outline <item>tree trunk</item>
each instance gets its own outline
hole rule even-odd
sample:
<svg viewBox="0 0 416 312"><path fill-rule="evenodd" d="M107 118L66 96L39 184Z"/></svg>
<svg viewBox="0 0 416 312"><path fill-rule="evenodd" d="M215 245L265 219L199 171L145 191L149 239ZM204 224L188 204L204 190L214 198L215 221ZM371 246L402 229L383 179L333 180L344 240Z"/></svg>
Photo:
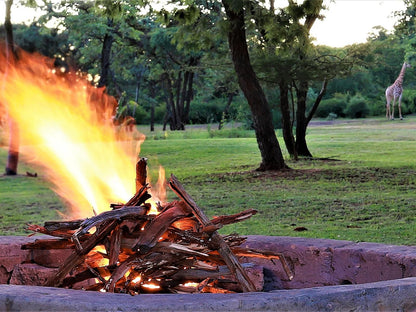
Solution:
<svg viewBox="0 0 416 312"><path fill-rule="evenodd" d="M247 100L251 110L257 141L261 155L262 161L258 170L264 171L267 170L280 170L288 168L285 163L273 126L271 112L265 95L259 83L250 61L246 39L244 17L244 10L243 5L239 6L235 4L235 1L229 0L221 0L225 9L229 24L228 39L232 57L239 84ZM234 11L232 7L239 7L238 11Z"/></svg>
<svg viewBox="0 0 416 312"><path fill-rule="evenodd" d="M298 102L296 135L296 150L298 155L306 157L312 157L307 145L306 138L306 133L307 127L309 123L317 109L326 91L328 81L324 80L321 90L315 101L315 102L308 115L306 117L306 103L308 84L307 82L301 82L298 90L297 91Z"/></svg>
<svg viewBox="0 0 416 312"><path fill-rule="evenodd" d="M293 127L290 108L289 106L288 89L288 84L283 81L279 82L280 96L280 105L282 116L282 131L285 144L289 154L291 157L296 159L297 157L295 146L295 140L293 134Z"/></svg>
<svg viewBox="0 0 416 312"><path fill-rule="evenodd" d="M7 162L5 169L5 175L16 175L18 166L19 154L20 137L18 124L14 120L9 114L9 146ZM7 66L13 65L18 61L18 57L17 52L14 45L13 32L11 21L11 7L13 3L13 0L6 0L6 10L5 21L4 25L6 33L6 53L8 61ZM7 76L7 70L5 74Z"/></svg>
<svg viewBox="0 0 416 312"><path fill-rule="evenodd" d="M155 107L156 99L155 101L156 94L155 85L156 85L155 81L151 80L150 82L149 80L149 88L150 96L152 100L151 101L150 121L150 131L154 132L155 112Z"/></svg>
<svg viewBox="0 0 416 312"><path fill-rule="evenodd" d="M112 35L108 33L106 33L104 37L102 49L101 54L101 68L100 79L98 83L98 87L106 87L108 86L109 78L109 73L111 61L110 62L111 56L111 50L114 39ZM110 17L107 20L107 26L112 27L113 25L113 21Z"/></svg>
<svg viewBox="0 0 416 312"><path fill-rule="evenodd" d="M296 126L296 150L298 155L306 157L313 157L309 150L306 141L306 131L307 127L306 116L306 104L308 88L308 81L300 81L299 86L296 90L297 98Z"/></svg>

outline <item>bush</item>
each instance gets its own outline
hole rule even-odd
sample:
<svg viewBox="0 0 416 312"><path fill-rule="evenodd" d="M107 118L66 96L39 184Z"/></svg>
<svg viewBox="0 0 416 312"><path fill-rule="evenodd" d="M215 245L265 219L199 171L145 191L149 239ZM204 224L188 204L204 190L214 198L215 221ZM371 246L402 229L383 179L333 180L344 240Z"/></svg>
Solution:
<svg viewBox="0 0 416 312"><path fill-rule="evenodd" d="M328 99L322 100L316 112L315 116L318 117L322 118L326 118L331 115L332 116L345 117L344 110L346 109L348 101L348 95L342 94L336 94L335 97Z"/></svg>
<svg viewBox="0 0 416 312"><path fill-rule="evenodd" d="M117 118L118 118L122 119L127 117L130 116L134 118L136 122L136 124L145 124L149 122L149 114L145 109L145 108L134 101L129 101L129 102L121 107L119 107L117 114Z"/></svg>
<svg viewBox="0 0 416 312"><path fill-rule="evenodd" d="M190 110L189 119L192 124L202 124L214 122L218 122L221 120L223 111L224 111L226 103L225 104L226 99L213 99L208 101L202 100L199 101L197 100L192 101Z"/></svg>
<svg viewBox="0 0 416 312"><path fill-rule="evenodd" d="M373 116L385 116L386 112L386 100L384 94L382 97L380 94L380 96L374 99L368 99L367 101L369 109L369 114Z"/></svg>
<svg viewBox="0 0 416 312"><path fill-rule="evenodd" d="M360 95L354 95L350 100L345 110L345 115L350 118L364 118L369 115L370 111L369 107L367 103L367 100Z"/></svg>
<svg viewBox="0 0 416 312"><path fill-rule="evenodd" d="M407 107L406 111L402 109L402 113L405 114L409 114L416 113L416 90L409 89L405 89L404 91L403 89L402 103L402 107L403 109L405 105Z"/></svg>

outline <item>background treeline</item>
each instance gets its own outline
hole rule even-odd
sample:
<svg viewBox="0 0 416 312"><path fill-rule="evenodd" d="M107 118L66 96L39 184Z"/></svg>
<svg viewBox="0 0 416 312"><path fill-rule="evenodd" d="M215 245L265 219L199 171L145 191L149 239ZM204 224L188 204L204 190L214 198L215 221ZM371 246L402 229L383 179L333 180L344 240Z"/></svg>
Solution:
<svg viewBox="0 0 416 312"><path fill-rule="evenodd" d="M222 6L215 1L203 1L214 13L203 14L198 2L185 8L156 9L144 1L64 1L43 6L44 14L29 25L14 25L15 43L27 51L36 52L55 58L57 67L67 70L78 70L88 73L92 82L99 87L106 87L109 94L114 95L119 104L117 117L133 116L137 124L162 124L172 130L184 129L186 124L237 122L248 128L252 125L250 110L239 88L229 54L226 34L218 17ZM405 12L396 12L401 17L393 33L389 33L381 27L376 27L366 43L339 48L311 45L308 52L300 55L309 62L301 65L309 70L306 78L302 76L302 68L295 68L299 61L291 56L296 46L286 47L292 35L298 41L299 35L290 34L297 30L288 26L291 12L282 8L277 16L281 19L275 29L268 31L280 34L281 40L273 43L273 49L268 49L269 43L261 45L253 39L261 37L247 28L253 65L263 86L272 110L275 128L280 128L282 121L280 104L282 89L289 93L291 115L295 113L296 85L292 80L303 79L309 81L306 104L308 110L312 107L322 88L323 81L327 81L325 93L314 116L324 118L381 116L385 114L385 88L396 79L404 61L412 63L415 44L413 1L406 0L408 8ZM410 67L405 76L402 110L404 114L416 113L416 71ZM277 87L284 79L285 89ZM329 10L319 12L324 15L331 14Z"/></svg>

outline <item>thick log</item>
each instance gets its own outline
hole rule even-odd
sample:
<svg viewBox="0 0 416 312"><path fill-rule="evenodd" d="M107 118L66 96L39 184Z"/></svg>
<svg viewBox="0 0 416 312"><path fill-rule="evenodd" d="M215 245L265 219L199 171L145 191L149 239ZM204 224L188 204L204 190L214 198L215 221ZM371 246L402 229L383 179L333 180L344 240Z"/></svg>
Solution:
<svg viewBox="0 0 416 312"><path fill-rule="evenodd" d="M215 231L211 234L210 243L213 249L218 249L218 251L232 273L240 284L244 292L254 292L256 289L243 268L229 246L217 231ZM190 195L185 190L176 177L172 173L169 183L170 188L187 204L201 224L205 227L209 227L214 226L203 212L197 205Z"/></svg>

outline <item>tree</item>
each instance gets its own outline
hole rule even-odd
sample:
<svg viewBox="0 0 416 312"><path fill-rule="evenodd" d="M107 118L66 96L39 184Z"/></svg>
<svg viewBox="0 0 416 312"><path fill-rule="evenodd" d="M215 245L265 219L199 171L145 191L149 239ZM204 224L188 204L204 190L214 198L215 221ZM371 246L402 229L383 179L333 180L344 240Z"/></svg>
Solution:
<svg viewBox="0 0 416 312"><path fill-rule="evenodd" d="M263 80L270 86L279 88L283 138L287 149L291 157L297 159L298 156L312 157L307 145L306 136L307 127L325 94L329 80L348 71L352 64L348 59L347 55L342 56L324 47L322 48L313 46L310 36L310 31L316 20L321 17L320 13L323 8L323 0L306 0L302 1L288 1L288 6L276 11L272 5L268 11L263 7L259 6L252 9L258 30L253 35L259 44L254 47L256 68ZM308 103L308 94L311 84L320 81L321 87L312 104Z"/></svg>
<svg viewBox="0 0 416 312"><path fill-rule="evenodd" d="M262 161L258 170L264 171L267 170L278 170L287 169L279 144L277 140L272 121L271 112L266 97L254 71L250 60L247 43L245 29L245 10L243 1L222 0L227 17L228 25L228 38L231 54L238 80L239 85L245 96L251 109L257 141L261 155Z"/></svg>
<svg viewBox="0 0 416 312"><path fill-rule="evenodd" d="M9 144L8 157L5 170L5 175L16 175L18 166L20 138L18 125L9 115ZM18 61L18 55L14 44L13 35L13 30L11 22L11 8L14 0L7 0L6 3L5 27L6 37L6 52L8 63L6 66L14 65L13 64Z"/></svg>

